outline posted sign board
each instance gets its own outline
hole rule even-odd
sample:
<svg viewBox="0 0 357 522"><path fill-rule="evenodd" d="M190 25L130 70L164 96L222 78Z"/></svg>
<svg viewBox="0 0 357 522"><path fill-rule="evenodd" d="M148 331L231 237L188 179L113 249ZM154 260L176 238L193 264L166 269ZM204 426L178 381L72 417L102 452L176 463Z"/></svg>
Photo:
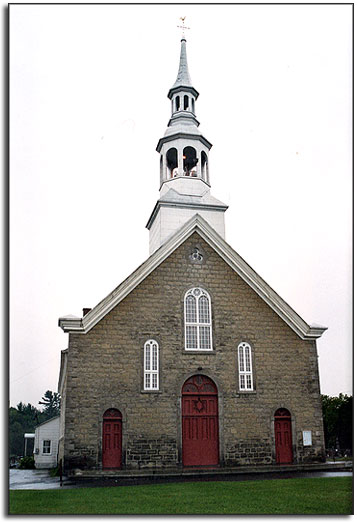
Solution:
<svg viewBox="0 0 357 522"><path fill-rule="evenodd" d="M303 446L311 446L312 444L312 435L311 431L303 431Z"/></svg>

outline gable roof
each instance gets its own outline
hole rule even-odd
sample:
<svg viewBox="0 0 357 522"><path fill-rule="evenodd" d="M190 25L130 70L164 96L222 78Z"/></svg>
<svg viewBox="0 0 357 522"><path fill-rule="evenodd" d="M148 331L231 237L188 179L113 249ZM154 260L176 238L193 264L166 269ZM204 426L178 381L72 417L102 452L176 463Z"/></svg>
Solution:
<svg viewBox="0 0 357 522"><path fill-rule="evenodd" d="M124 281L82 318L69 316L59 318L59 325L64 332L79 333L87 333L132 291L175 250L195 232L204 239L228 265L277 313L294 332L302 339L318 339L327 328L316 324L309 325L276 293L200 215L196 214L178 230L168 238L166 242L158 249Z"/></svg>
<svg viewBox="0 0 357 522"><path fill-rule="evenodd" d="M59 419L60 417L60 415L57 415L53 417L44 421L36 426L35 429L36 430L44 425Z"/></svg>

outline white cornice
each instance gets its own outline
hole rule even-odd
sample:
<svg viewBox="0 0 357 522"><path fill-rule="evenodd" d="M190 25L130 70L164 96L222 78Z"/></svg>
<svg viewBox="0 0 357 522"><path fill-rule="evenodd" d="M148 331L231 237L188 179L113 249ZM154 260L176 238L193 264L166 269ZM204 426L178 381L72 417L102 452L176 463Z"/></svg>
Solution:
<svg viewBox="0 0 357 522"><path fill-rule="evenodd" d="M173 87L169 90L168 95L167 95L170 100L172 99L173 95L181 91L186 92L192 93L195 97L196 101L200 93L192 86L184 85L178 85L174 87Z"/></svg>
<svg viewBox="0 0 357 522"><path fill-rule="evenodd" d="M196 214L177 231L136 270L83 318L65 317L59 319L59 325L65 332L78 333L87 333L92 328L137 286L194 232L198 233L217 253L292 329L301 339L318 339L327 328L322 326L315 325L309 326L273 289L256 273L200 215Z"/></svg>
<svg viewBox="0 0 357 522"><path fill-rule="evenodd" d="M203 135L199 134L195 134L183 132L177 132L174 134L172 134L164 137L160 139L157 145L156 150L158 152L160 152L163 145L165 143L176 140L181 138L186 139L190 139L200 141L210 150L212 146L212 145Z"/></svg>
<svg viewBox="0 0 357 522"><path fill-rule="evenodd" d="M221 205L204 203L190 203L178 202L172 201L158 200L146 225L146 227L149 231L161 207L166 207L187 209L187 208L196 210L205 211L212 211L225 212L228 208L228 206L224 204Z"/></svg>

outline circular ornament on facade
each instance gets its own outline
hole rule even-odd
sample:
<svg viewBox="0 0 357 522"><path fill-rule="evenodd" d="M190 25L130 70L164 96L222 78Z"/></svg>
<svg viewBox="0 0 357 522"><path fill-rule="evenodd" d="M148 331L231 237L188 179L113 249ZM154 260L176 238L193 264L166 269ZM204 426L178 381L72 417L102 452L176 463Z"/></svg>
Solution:
<svg viewBox="0 0 357 522"><path fill-rule="evenodd" d="M191 251L189 258L191 262L196 264L200 264L203 262L204 258L202 251L198 248L200 247L194 247Z"/></svg>

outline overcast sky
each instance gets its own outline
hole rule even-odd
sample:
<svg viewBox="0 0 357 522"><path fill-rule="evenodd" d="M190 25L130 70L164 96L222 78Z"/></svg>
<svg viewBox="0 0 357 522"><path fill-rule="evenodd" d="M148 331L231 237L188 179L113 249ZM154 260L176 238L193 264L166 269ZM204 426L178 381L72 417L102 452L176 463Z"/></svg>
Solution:
<svg viewBox="0 0 357 522"><path fill-rule="evenodd" d="M213 145L210 154L211 194L229 205L226 215L226 241L308 322L329 326L318 343L321 391L330 395L352 392L351 243L352 215L351 119L352 6L345 5L165 5L10 5L10 401L13 406L20 401L36 404L47 389L57 391L61 349L67 348L68 337L58 326L58 317L69 314L81 316L83 307L93 307L149 256L149 233L145 226L159 195L159 156L155 149L167 126L171 106L166 94L176 79L180 48L179 16L186 16L188 64L193 85L200 93L195 109L204 135Z"/></svg>

